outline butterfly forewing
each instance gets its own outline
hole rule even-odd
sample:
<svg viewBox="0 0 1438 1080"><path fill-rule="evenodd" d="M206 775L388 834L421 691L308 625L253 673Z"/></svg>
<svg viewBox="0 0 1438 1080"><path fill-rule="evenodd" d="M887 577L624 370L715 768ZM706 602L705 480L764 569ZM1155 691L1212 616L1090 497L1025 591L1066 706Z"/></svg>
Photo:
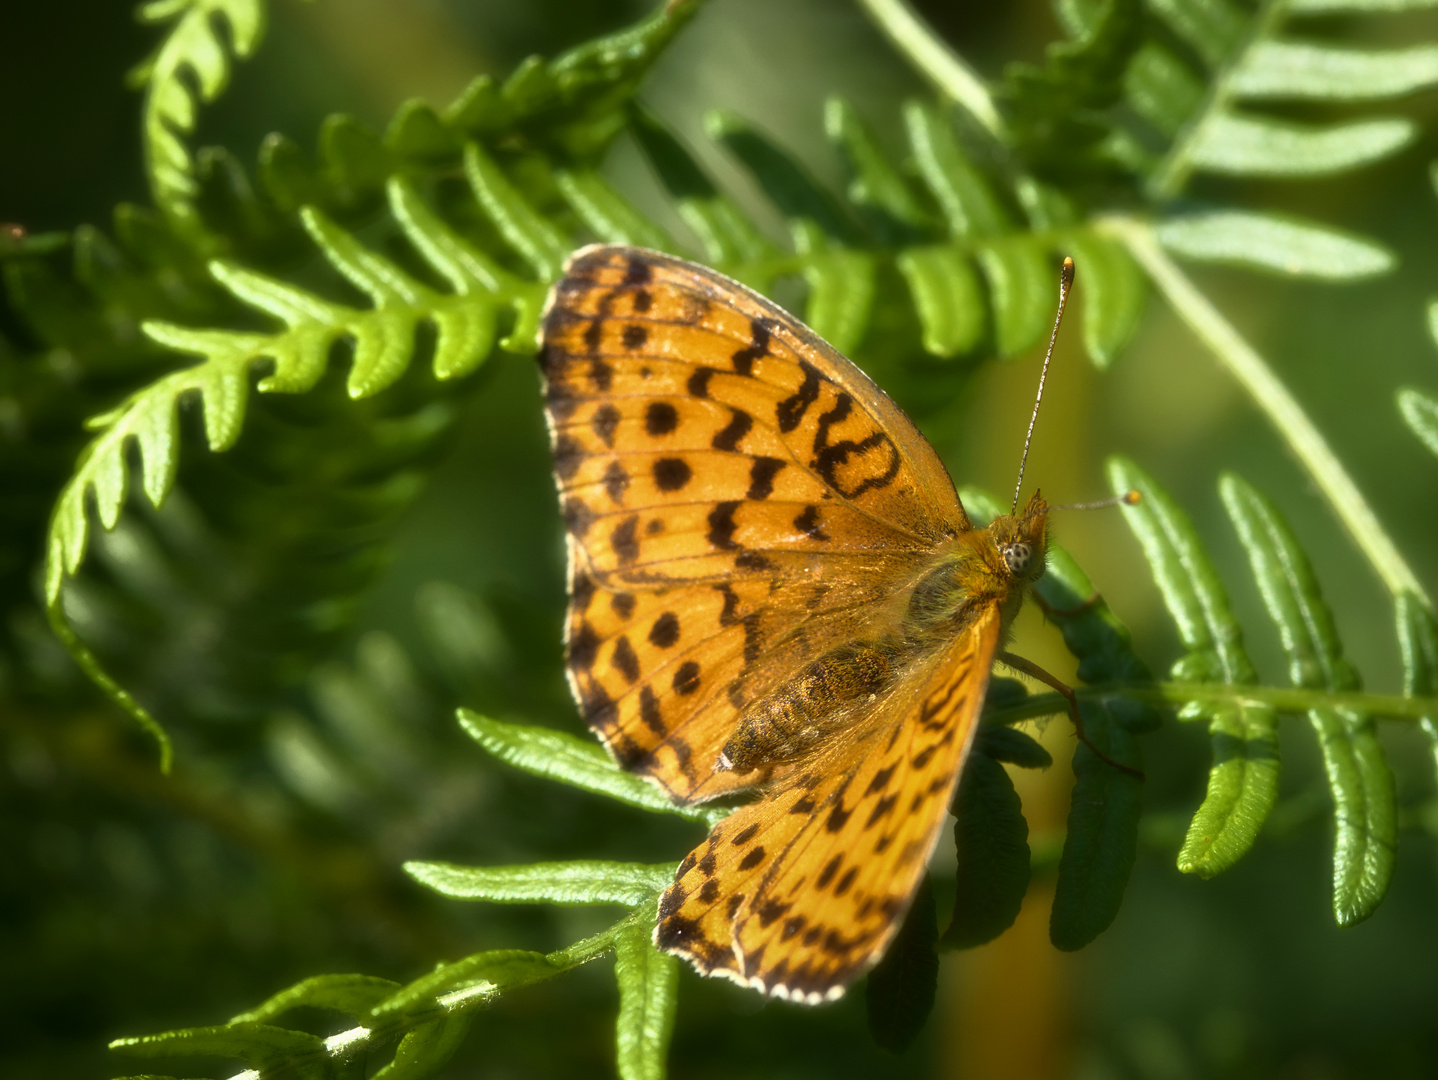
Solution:
<svg viewBox="0 0 1438 1080"><path fill-rule="evenodd" d="M784 311L722 275L664 256L627 247L596 247L578 253L557 285L545 318L542 361L562 506L569 537L573 601L567 626L570 678L586 717L624 766L652 776L680 800L709 798L778 775L715 773L713 765L744 704L790 677L805 661L856 634L867 609L920 574L934 546L970 527L943 465L905 416L866 376Z"/></svg>
<svg viewBox="0 0 1438 1080"><path fill-rule="evenodd" d="M878 703L863 725L780 785L764 800L743 807L715 827L707 841L682 863L676 881L662 898L656 940L661 947L688 957L702 972L726 976L781 996L812 1002L834 996L875 961L894 934L935 843L952 797L961 763L970 746L1001 629L997 605L985 609L950 649L930 657Z"/></svg>

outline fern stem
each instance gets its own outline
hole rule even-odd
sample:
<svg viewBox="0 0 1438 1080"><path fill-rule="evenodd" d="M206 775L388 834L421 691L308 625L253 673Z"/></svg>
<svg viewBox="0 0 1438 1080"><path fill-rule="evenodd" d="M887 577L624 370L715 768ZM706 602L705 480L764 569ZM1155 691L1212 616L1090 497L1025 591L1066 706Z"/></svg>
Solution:
<svg viewBox="0 0 1438 1080"><path fill-rule="evenodd" d="M945 43L905 0L857 0L903 56L942 93L964 108L995 138L1004 138L1004 123L987 89L975 71Z"/></svg>
<svg viewBox="0 0 1438 1080"><path fill-rule="evenodd" d="M1185 125L1147 181L1146 190L1151 199L1161 202L1177 197L1184 189L1194 170L1193 150L1204 133L1205 125L1225 115L1234 97L1232 73L1241 67L1246 56L1254 44L1267 39L1279 29L1286 15L1285 4L1265 0L1253 18L1247 36L1239 46L1231 51L1225 61L1213 74L1207 94L1194 119Z"/></svg>
<svg viewBox="0 0 1438 1080"><path fill-rule="evenodd" d="M1375 694L1358 691L1337 692L1293 687L1246 686L1217 683L1156 682L1137 684L1102 684L1074 688L1080 700L1102 701L1112 698L1123 698L1156 706L1180 706L1194 701L1218 703L1234 706L1260 704L1270 706L1282 713L1303 714L1315 709L1343 709L1379 718L1417 722L1438 711L1438 699ZM1057 692L1031 696L1022 702L986 715L986 722L1009 724L1028 719L1065 713L1068 709L1067 700ZM1206 714L1192 719L1207 719Z"/></svg>
<svg viewBox="0 0 1438 1080"><path fill-rule="evenodd" d="M1431 607L1430 599L1363 496L1318 429L1265 361L1162 249L1150 224L1132 218L1112 215L1099 220L1099 227L1123 242L1180 316L1252 397L1303 464L1394 599L1410 592Z"/></svg>
<svg viewBox="0 0 1438 1080"><path fill-rule="evenodd" d="M101 665L70 624L64 612L62 599L58 594L46 607L47 618L52 630L84 673L116 704L138 723L158 744L160 772L165 775L170 774L173 763L173 745L168 734L158 721L125 690Z"/></svg>

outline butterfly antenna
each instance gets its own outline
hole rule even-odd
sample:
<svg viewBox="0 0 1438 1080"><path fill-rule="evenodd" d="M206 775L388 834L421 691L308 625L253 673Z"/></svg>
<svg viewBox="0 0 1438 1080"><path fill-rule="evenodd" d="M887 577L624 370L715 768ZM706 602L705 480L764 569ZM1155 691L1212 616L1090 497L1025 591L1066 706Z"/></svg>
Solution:
<svg viewBox="0 0 1438 1080"><path fill-rule="evenodd" d="M1094 510L1107 508L1119 505L1138 505L1142 500L1141 493L1135 489L1130 489L1124 493L1110 498L1096 501L1076 503L1051 505L1048 509L1055 510Z"/></svg>
<svg viewBox="0 0 1438 1080"><path fill-rule="evenodd" d="M1074 264L1072 258L1065 257L1062 265L1058 307L1053 329L1043 365L1037 394L1026 437L1011 513L1016 512L1022 486L1024 472L1052 355L1065 307L1067 298L1074 279Z"/></svg>

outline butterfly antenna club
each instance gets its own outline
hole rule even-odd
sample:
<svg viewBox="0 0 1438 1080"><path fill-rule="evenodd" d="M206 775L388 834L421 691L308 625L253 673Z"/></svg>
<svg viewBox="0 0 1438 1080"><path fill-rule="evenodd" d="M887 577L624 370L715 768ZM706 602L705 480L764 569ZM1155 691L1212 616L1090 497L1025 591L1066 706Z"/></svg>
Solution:
<svg viewBox="0 0 1438 1080"><path fill-rule="evenodd" d="M1047 375L1068 295L1074 280L1074 264L1072 258L1066 256L1063 261L1060 282L1058 307L1054 324L1041 372L1039 385L1026 436L1011 512L1016 512L1022 487L1023 478L1034 429L1042 399Z"/></svg>

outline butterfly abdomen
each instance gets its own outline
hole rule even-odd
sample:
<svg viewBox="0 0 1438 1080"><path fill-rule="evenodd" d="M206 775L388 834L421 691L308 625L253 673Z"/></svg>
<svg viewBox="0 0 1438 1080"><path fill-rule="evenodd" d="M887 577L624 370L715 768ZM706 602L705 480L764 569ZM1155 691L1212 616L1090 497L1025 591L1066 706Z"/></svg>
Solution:
<svg viewBox="0 0 1438 1080"><path fill-rule="evenodd" d="M853 718L848 706L867 699L888 687L904 664L908 643L898 636L887 636L876 640L848 642L809 663L792 679L746 707L721 755L720 766L744 773L766 764L791 760L814 748L826 734L848 725Z"/></svg>

